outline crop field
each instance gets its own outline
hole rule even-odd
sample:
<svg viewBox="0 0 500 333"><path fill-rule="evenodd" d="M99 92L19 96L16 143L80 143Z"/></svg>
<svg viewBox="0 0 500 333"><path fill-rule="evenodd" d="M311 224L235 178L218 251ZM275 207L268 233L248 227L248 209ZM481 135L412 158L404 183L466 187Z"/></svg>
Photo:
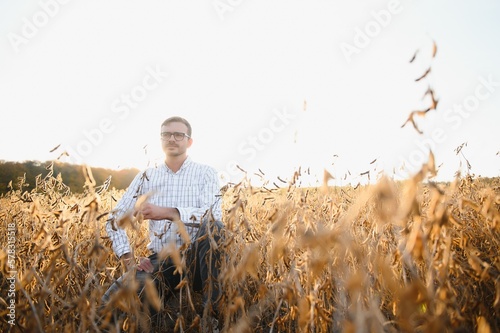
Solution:
<svg viewBox="0 0 500 333"><path fill-rule="evenodd" d="M257 189L245 182L225 188L223 193L224 239L218 246L224 251L220 279L222 292L220 325L222 332L499 332L500 323L500 182L498 178L486 180L472 175L459 176L451 183L432 182L433 165L424 165L420 172L405 181L395 181L383 176L371 185L332 187L325 178L324 187L303 188L296 185L300 171L289 181ZM23 191L23 179L15 180L10 193L0 198L0 265L1 271L0 332L87 332L112 331L200 332L200 297L184 279L168 302L149 285L145 286L149 301L160 312L151 322L131 285L123 288L112 306L126 314L111 326L108 314L110 307L102 307L101 297L111 283L123 274L123 268L113 253L104 228L107 214L122 194L104 184L95 184L91 174L86 172L86 189L84 194L72 194L59 176L53 174L49 165L47 175L38 177L36 189L30 192ZM147 239L146 224L138 218L123 225L128 231L136 256L145 255ZM184 247L171 253L180 271L184 271Z"/></svg>

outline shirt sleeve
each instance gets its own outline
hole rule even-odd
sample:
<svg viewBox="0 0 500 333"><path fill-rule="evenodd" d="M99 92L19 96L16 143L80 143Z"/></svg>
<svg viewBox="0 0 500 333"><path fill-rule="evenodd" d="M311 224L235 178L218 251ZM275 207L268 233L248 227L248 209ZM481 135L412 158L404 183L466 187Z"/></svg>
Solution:
<svg viewBox="0 0 500 333"><path fill-rule="evenodd" d="M130 243L126 231L118 226L119 219L124 215L132 211L140 191L142 182L143 184L143 178L146 174L142 172L137 175L129 186L113 211L109 215L106 225L106 231L112 242L112 248L116 255L120 258L123 254L132 252L131 251Z"/></svg>
<svg viewBox="0 0 500 333"><path fill-rule="evenodd" d="M210 208L212 208L212 213L216 220L221 220L221 209L216 207L219 205L220 200L216 200L219 193L220 189L217 173L214 168L208 167L203 176L202 187L200 193L199 203L200 203L199 207L175 207L179 212L181 221L185 223L200 223L201 219Z"/></svg>

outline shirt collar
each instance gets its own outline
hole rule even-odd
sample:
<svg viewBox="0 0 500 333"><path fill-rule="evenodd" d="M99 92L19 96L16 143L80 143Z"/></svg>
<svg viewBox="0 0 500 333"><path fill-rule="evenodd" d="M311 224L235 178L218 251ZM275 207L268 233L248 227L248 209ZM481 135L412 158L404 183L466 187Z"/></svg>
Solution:
<svg viewBox="0 0 500 333"><path fill-rule="evenodd" d="M173 172L167 165L165 162L163 164L167 171L168 172L172 174L178 174L180 173L189 166L192 162L192 161L189 155L188 155L186 159L183 163L179 170L177 172Z"/></svg>

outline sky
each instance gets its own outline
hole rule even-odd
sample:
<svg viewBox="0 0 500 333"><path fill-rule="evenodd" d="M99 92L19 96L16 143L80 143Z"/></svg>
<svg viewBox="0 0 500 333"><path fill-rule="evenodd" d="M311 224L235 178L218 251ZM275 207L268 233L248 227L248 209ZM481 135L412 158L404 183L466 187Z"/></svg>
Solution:
<svg viewBox="0 0 500 333"><path fill-rule="evenodd" d="M382 175L404 180L418 170L432 152L439 167L437 180L451 180L457 171L491 177L500 176L500 42L500 2L493 0L454 0L432 1L422 0L358 1L294 0L120 1L72 0L0 1L0 120L0 161L53 160L117 169L133 167L140 169L163 162L159 133L162 120L175 115L184 117L192 123L194 143L188 154L195 160L217 168L222 183L240 181L246 177L255 183L288 181L300 169L302 185L320 185L325 169L335 178L329 183L338 185L374 182ZM402 127L412 111L426 109L432 104L428 89L433 91L438 104L423 116L415 118L416 128L410 123Z"/></svg>

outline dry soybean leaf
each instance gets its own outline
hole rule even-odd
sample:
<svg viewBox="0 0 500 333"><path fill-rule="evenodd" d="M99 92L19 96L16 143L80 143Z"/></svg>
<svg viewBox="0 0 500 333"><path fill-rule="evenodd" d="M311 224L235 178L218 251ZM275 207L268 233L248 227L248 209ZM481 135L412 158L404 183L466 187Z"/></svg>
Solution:
<svg viewBox="0 0 500 333"><path fill-rule="evenodd" d="M258 290L258 298L262 300L263 299L264 299L268 292L268 289L265 284L260 284ZM498 295L498 293L496 294ZM498 298L498 296L496 297Z"/></svg>
<svg viewBox="0 0 500 333"><path fill-rule="evenodd" d="M236 275L238 279L244 279L247 273L254 278L258 280L259 256L259 247L255 244L251 244L245 248L241 261L237 268Z"/></svg>
<svg viewBox="0 0 500 333"><path fill-rule="evenodd" d="M185 323L184 318L182 315L179 315L176 321L174 329L174 332L183 331L184 327L185 327ZM181 329L182 327L182 331Z"/></svg>
<svg viewBox="0 0 500 333"><path fill-rule="evenodd" d="M155 284L151 278L147 278L145 283L145 287L146 297L149 304L158 312L161 308L161 301L156 287Z"/></svg>
<svg viewBox="0 0 500 333"><path fill-rule="evenodd" d="M185 278L181 280L175 288L177 290L179 290L184 287L188 285L188 283L187 278L186 280Z"/></svg>
<svg viewBox="0 0 500 333"><path fill-rule="evenodd" d="M142 204L143 204L151 197L152 193L146 193L148 194L141 195L137 200L134 206L134 209L137 211L141 209Z"/></svg>
<svg viewBox="0 0 500 333"><path fill-rule="evenodd" d="M497 280L495 284L496 288L496 295L495 300L493 305L495 306L493 307L497 307L499 305L500 301L500 281Z"/></svg>
<svg viewBox="0 0 500 333"><path fill-rule="evenodd" d="M181 255L179 249L176 247L174 242L171 242L170 250L170 256L176 266L176 271L180 274L184 273L183 272L183 268Z"/></svg>
<svg viewBox="0 0 500 333"><path fill-rule="evenodd" d="M198 315L196 315L196 316L193 320L188 330L194 330L199 331L201 321L201 317Z"/></svg>
<svg viewBox="0 0 500 333"><path fill-rule="evenodd" d="M238 320L234 326L233 328L233 332L249 333L252 332L252 328L250 324L250 320L248 316L245 315L238 319Z"/></svg>
<svg viewBox="0 0 500 333"><path fill-rule="evenodd" d="M234 313L240 309L240 308L243 309L244 307L245 302L242 296L236 296L228 307L229 313Z"/></svg>
<svg viewBox="0 0 500 333"><path fill-rule="evenodd" d="M477 333L489 333L491 332L491 328L486 318L482 316L481 316L477 318Z"/></svg>
<svg viewBox="0 0 500 333"><path fill-rule="evenodd" d="M126 318L123 323L122 327L124 331L128 331L130 323L129 321L129 317L126 317Z"/></svg>
<svg viewBox="0 0 500 333"><path fill-rule="evenodd" d="M323 186L327 187L328 186L328 182L329 180L333 180L334 178L331 174L330 172L325 169L324 168L323 182Z"/></svg>
<svg viewBox="0 0 500 333"><path fill-rule="evenodd" d="M134 225L131 212L127 214L124 214L117 222L117 226L123 229L124 229L129 226L133 227Z"/></svg>
<svg viewBox="0 0 500 333"><path fill-rule="evenodd" d="M299 327L304 330L306 330L308 324L310 319L310 306L309 302L307 298L302 298L299 302L298 307L299 317L298 321L299 323Z"/></svg>
<svg viewBox="0 0 500 333"><path fill-rule="evenodd" d="M468 262L470 266L471 266L478 276L480 276L482 273L482 261L475 255L471 252L469 252L468 258Z"/></svg>
<svg viewBox="0 0 500 333"><path fill-rule="evenodd" d="M429 156L428 165L427 163L428 169L428 170L431 174L432 177L436 176L437 174L435 163L435 159L434 155L432 151L430 151Z"/></svg>
<svg viewBox="0 0 500 333"><path fill-rule="evenodd" d="M176 224L177 228L177 232L179 233L185 244L190 244L191 242L191 238L187 231L184 223L180 220L175 220L177 221L172 221Z"/></svg>

